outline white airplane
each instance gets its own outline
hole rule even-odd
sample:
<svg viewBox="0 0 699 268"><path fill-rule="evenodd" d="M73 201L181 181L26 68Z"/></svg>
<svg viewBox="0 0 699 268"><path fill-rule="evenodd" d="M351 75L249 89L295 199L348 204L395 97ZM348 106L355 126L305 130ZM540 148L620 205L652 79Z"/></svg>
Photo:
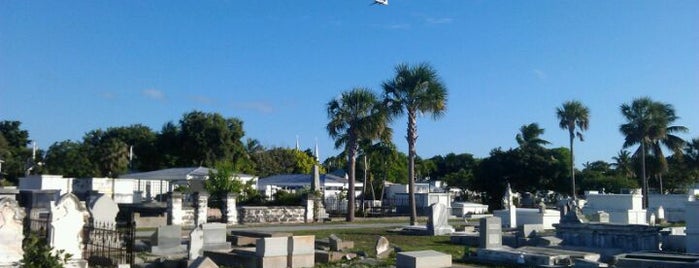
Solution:
<svg viewBox="0 0 699 268"><path fill-rule="evenodd" d="M373 2L372 5L378 5L376 4L383 5L388 5L388 0L374 0L374 4Z"/></svg>

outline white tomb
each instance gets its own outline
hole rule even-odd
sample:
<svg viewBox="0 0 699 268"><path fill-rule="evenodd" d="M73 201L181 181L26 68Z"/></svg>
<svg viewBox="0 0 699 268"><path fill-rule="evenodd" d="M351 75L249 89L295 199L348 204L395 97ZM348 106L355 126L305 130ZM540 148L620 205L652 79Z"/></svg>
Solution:
<svg viewBox="0 0 699 268"><path fill-rule="evenodd" d="M19 267L19 262L23 257L22 240L23 242L23 226L22 222L25 216L25 212L18 204L16 200L6 197L0 197L0 267Z"/></svg>
<svg viewBox="0 0 699 268"><path fill-rule="evenodd" d="M591 194L586 196L587 200L586 204L582 209L583 214L590 215L601 211L608 212L610 223L631 224L647 224L647 211L642 208L642 195L638 194Z"/></svg>
<svg viewBox="0 0 699 268"><path fill-rule="evenodd" d="M89 215L88 211L75 195L69 193L61 196L57 202L51 202L50 206L49 229L49 243L53 248L55 253L62 249L64 253L70 254L71 257L66 267L85 267L86 263L82 258L83 229Z"/></svg>

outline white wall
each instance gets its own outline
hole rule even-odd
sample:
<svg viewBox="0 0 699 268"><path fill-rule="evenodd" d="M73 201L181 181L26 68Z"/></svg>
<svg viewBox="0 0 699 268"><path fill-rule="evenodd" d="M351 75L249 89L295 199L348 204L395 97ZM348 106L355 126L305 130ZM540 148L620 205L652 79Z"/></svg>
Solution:
<svg viewBox="0 0 699 268"><path fill-rule="evenodd" d="M72 192L72 184L73 178L65 178L61 175L33 175L26 177L21 177L19 180L19 190L60 190L60 195Z"/></svg>
<svg viewBox="0 0 699 268"><path fill-rule="evenodd" d="M608 213L610 217L610 223L633 224L647 224L646 214L646 210L642 209L642 195L634 194L591 194L586 196L586 203L582 210L585 215L593 214L599 211L603 211Z"/></svg>
<svg viewBox="0 0 699 268"><path fill-rule="evenodd" d="M686 202L690 201L694 201L695 198L694 195L686 194L674 194L670 195L651 194L649 197L649 204L648 213L655 213L657 217L657 210L662 205L665 212L665 219L670 222L674 222L685 221L685 208Z"/></svg>

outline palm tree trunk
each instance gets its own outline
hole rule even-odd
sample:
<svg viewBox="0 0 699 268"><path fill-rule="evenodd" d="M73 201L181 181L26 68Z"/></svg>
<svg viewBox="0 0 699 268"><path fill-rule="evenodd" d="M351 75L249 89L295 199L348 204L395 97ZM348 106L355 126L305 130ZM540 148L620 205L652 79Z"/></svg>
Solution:
<svg viewBox="0 0 699 268"><path fill-rule="evenodd" d="M575 175L574 156L574 149L573 145L575 136L574 135L573 131L571 129L570 134L570 139L569 144L570 142L571 158L570 164L571 170L571 178L572 192L572 196L573 200L577 200L576 187Z"/></svg>
<svg viewBox="0 0 699 268"><path fill-rule="evenodd" d="M409 152L408 156L409 160L408 172L409 192L410 222L411 226L417 224L417 216L415 196L415 164L416 150L415 145L417 138L416 113L415 111L408 111L408 118L409 116L407 134L407 140L409 148Z"/></svg>
<svg viewBox="0 0 699 268"><path fill-rule="evenodd" d="M348 163L349 167L348 174L349 179L348 180L348 187L347 198L348 202L347 207L346 221L350 222L354 221L355 201L355 179L356 173L355 175L356 161L356 142L351 142L349 147L348 154Z"/></svg>
<svg viewBox="0 0 699 268"><path fill-rule="evenodd" d="M643 196L642 203L643 201L642 208L645 209L648 207L648 181L646 175L646 164L645 141L641 139L641 143L642 171L642 194Z"/></svg>
<svg viewBox="0 0 699 268"><path fill-rule="evenodd" d="M366 154L365 152L363 157L364 167L364 174L362 190L361 207L362 214L365 215L365 198L367 193L366 189L367 181L367 159Z"/></svg>

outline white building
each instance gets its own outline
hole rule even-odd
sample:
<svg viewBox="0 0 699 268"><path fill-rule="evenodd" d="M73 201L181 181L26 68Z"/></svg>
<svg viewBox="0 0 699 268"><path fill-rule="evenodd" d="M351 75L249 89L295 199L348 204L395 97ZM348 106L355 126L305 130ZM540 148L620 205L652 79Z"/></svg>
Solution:
<svg viewBox="0 0 699 268"><path fill-rule="evenodd" d="M139 193L134 193L135 180L129 179L98 178L78 178L73 179L72 188L72 192L82 200L86 200L93 193L98 193L106 195L113 199L117 203L137 203L141 202Z"/></svg>
<svg viewBox="0 0 699 268"><path fill-rule="evenodd" d="M313 174L287 174L285 175L275 175L259 179L257 183L258 191L264 194L267 198L271 198L274 193L279 190L284 190L293 192L305 188L309 188L310 189L313 178ZM319 181L323 193L326 199L332 198L336 198L340 192L349 188L348 178L339 176L332 174L321 174L319 177ZM355 196L360 196L363 188L363 183L359 182L355 182Z"/></svg>
<svg viewBox="0 0 699 268"><path fill-rule="evenodd" d="M65 178L61 175L29 175L31 176L23 177L19 178L19 190L58 190L60 191L59 195L61 195L72 192L73 178Z"/></svg>
<svg viewBox="0 0 699 268"><path fill-rule="evenodd" d="M133 191L141 194L143 198L147 200L156 198L170 192L180 186L185 186L190 188L192 192L204 191L204 181L209 178L209 172L216 170L203 167L189 167L187 168L172 168L147 172L135 173L120 175L118 179L126 179L134 181L133 187ZM233 178L238 179L246 183L251 180L253 184L257 181L257 177L252 175L244 174L233 174Z"/></svg>

